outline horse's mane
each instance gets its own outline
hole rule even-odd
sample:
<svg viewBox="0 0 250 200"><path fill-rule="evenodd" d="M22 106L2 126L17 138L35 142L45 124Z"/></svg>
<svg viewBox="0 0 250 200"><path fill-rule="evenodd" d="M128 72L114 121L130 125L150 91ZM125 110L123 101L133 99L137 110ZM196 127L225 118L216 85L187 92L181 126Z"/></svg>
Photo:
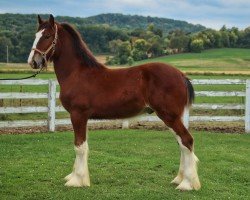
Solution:
<svg viewBox="0 0 250 200"><path fill-rule="evenodd" d="M92 53L82 39L78 31L75 30L70 24L66 23L61 23L61 25L63 28L65 30L70 34L72 38L73 46L78 57L81 59L82 63L83 63L89 67L97 68L104 67L104 65L98 62Z"/></svg>

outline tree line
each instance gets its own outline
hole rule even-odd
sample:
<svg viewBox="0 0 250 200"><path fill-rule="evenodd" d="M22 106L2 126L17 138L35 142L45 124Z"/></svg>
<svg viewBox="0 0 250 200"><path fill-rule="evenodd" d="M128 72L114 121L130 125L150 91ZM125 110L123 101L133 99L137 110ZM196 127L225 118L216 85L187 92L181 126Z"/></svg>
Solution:
<svg viewBox="0 0 250 200"><path fill-rule="evenodd" d="M187 33L182 30L178 30L172 31L164 37L161 30L155 28L153 24L150 24L146 30L134 30L129 33L129 40L123 41L119 39L110 41L109 44L110 50L115 56L111 58L109 56L107 59L109 64L133 64L133 62L145 59L150 57L154 57L185 52L193 52L200 53L202 50L216 48L250 48L250 27L240 31L237 27L230 28L226 28L224 25L220 30L207 29L196 33Z"/></svg>
<svg viewBox="0 0 250 200"><path fill-rule="evenodd" d="M105 24L91 24L84 22L82 18L61 17L57 17L57 21L67 21L76 27L91 50L95 53L108 54L112 54L113 56L107 58L107 64L132 64L133 62L151 57L155 57L182 52L200 52L204 49L229 47L246 48L250 48L250 27L244 30L240 30L235 27L229 29L224 26L219 30L205 29L198 32L189 32L181 29L177 29L167 32L161 29L157 24L151 23L145 28L122 28ZM29 53L33 43L36 30L36 15L20 15L6 14L0 16L0 62L6 62L7 45L9 50L9 62L26 62Z"/></svg>

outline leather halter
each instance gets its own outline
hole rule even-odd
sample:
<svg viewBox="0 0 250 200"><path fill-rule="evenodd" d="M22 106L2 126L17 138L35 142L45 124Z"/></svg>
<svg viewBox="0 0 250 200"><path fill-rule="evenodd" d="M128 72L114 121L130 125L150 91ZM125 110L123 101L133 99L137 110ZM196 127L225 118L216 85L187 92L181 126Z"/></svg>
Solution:
<svg viewBox="0 0 250 200"><path fill-rule="evenodd" d="M42 51L36 48L32 48L32 50L36 51L41 54L41 55L43 58L45 62L45 67L47 67L47 63L54 54L56 45L58 38L58 31L56 23L55 26L55 35L54 39L52 43L48 48L46 51ZM47 55L51 50L52 48L52 52L49 58L48 59L47 61Z"/></svg>

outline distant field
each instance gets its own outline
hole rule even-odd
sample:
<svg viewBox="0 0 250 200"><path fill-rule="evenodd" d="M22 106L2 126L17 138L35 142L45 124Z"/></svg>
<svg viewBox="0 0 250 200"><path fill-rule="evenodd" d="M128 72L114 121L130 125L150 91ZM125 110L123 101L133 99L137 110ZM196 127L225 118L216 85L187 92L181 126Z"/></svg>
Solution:
<svg viewBox="0 0 250 200"><path fill-rule="evenodd" d="M36 71L31 68L27 63L10 63L8 64L4 63L0 63L0 77L6 76L5 75L5 73L16 73L14 72L23 73L30 73ZM106 62L106 56L104 55L97 55L96 57L99 62L104 63ZM53 70L53 65L50 63L47 69L43 73L47 72L48 73L53 73L54 69Z"/></svg>
<svg viewBox="0 0 250 200"><path fill-rule="evenodd" d="M191 72L195 73L204 72L210 73L214 72L215 73L238 74L246 74L250 75L250 49L239 49L230 48L226 49L216 49L203 51L202 53L189 53L172 55L168 56L140 61L135 63L135 65L144 63L153 62L160 62L169 63L186 72Z"/></svg>
<svg viewBox="0 0 250 200"><path fill-rule="evenodd" d="M203 51L202 53L187 53L171 55L157 58L149 59L133 63L136 65L151 62L158 62L169 63L187 73L192 74L241 74L250 75L250 49L225 48L221 49L216 49ZM7 73L20 72L18 73L26 72L30 72L31 68L26 63L20 64L15 64L11 63L7 65L6 63L0 63L0 73L6 72ZM97 55L96 57L101 63L105 63L106 55ZM50 65L47 72L53 72L53 67ZM6 74L0 74L0 77L4 77ZM125 66L117 66L120 67L126 67ZM118 67L116 66L110 66L113 67Z"/></svg>

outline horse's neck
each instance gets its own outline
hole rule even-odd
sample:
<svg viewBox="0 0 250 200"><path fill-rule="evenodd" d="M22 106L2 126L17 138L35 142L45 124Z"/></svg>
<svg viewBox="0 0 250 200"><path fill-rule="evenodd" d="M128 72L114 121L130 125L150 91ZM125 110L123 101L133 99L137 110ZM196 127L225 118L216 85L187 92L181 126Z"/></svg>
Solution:
<svg viewBox="0 0 250 200"><path fill-rule="evenodd" d="M73 73L77 70L77 62L78 62L76 58L69 56L71 55L61 55L60 58L54 61L54 67L55 73L57 77L59 84L61 85L67 81L67 80L71 75Z"/></svg>
<svg viewBox="0 0 250 200"><path fill-rule="evenodd" d="M90 68L88 67L88 63L84 64L83 63L77 56L72 43L68 34L69 33L63 32L65 33L61 33L63 37L62 37L60 45L60 49L61 49L58 56L53 61L54 65L54 69L59 83L62 88L63 84L67 84L70 82L68 81L76 80L77 76L81 73L87 72ZM72 76L74 77L72 79L71 75ZM59 34L59 37L60 39L60 35ZM105 69L105 68L106 67L102 68Z"/></svg>
<svg viewBox="0 0 250 200"><path fill-rule="evenodd" d="M61 86L67 81L72 74L72 73L76 73L80 66L81 65L79 60L75 54L71 43L69 41L65 41L61 43L61 49L60 54L57 58L53 60L54 66L54 68L58 81Z"/></svg>

